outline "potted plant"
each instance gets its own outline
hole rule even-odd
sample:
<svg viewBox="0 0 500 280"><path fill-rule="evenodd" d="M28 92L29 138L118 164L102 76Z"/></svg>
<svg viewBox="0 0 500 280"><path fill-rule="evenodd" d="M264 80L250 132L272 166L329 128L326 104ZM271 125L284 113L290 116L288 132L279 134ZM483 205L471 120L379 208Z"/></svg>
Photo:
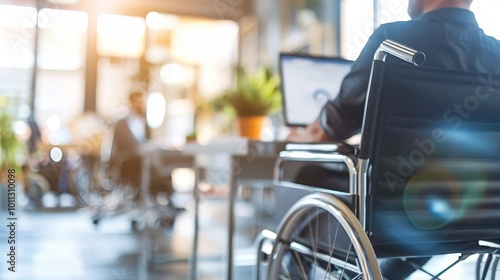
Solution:
<svg viewBox="0 0 500 280"><path fill-rule="evenodd" d="M236 116L237 122L241 136L256 140L260 138L260 135L263 125L266 116L278 112L281 108L281 95L279 89L279 77L268 67L261 68L253 75L248 74L242 67L237 67L235 70L236 83L233 87L228 89L222 94L220 102L229 111Z"/></svg>
<svg viewBox="0 0 500 280"><path fill-rule="evenodd" d="M14 127L14 119L7 111L6 102L0 102L0 200L0 209L6 209L7 201L7 189L9 176L13 171L16 178L16 182L20 183L21 178L19 176L21 171L18 167L20 166L19 161L20 156L23 156L24 152L23 146L17 135L15 134ZM3 107L1 103L5 103Z"/></svg>

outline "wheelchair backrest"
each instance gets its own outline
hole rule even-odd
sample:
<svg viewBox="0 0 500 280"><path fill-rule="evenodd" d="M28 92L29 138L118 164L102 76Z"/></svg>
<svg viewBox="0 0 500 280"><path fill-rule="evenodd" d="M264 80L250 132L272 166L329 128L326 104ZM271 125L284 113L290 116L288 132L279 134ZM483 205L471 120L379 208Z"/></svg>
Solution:
<svg viewBox="0 0 500 280"><path fill-rule="evenodd" d="M500 75L418 67L402 63L374 61L365 114L359 158L369 161L367 209L367 231L371 233L371 239L375 249L382 248L390 255L420 255L460 251L466 242L481 239L500 239Z"/></svg>

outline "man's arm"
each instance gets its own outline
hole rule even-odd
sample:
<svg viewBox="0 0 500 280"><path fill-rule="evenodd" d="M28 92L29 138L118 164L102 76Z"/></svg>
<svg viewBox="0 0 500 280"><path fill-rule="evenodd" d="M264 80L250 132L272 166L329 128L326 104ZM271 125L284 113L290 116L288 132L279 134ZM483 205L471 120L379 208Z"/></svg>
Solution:
<svg viewBox="0 0 500 280"><path fill-rule="evenodd" d="M351 71L345 78L341 86L339 94L336 99L332 100L325 104L317 120L312 123L303 130L293 130L286 140L296 142L313 142L337 140L342 141L360 132L363 120L364 108L372 63L375 51L383 40L388 37L383 26L374 32L363 49L358 59L353 63Z"/></svg>

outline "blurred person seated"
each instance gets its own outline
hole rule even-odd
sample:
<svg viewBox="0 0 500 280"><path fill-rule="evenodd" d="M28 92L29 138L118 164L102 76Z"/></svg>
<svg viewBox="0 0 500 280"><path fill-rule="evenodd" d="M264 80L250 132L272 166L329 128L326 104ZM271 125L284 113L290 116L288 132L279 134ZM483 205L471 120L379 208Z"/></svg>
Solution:
<svg viewBox="0 0 500 280"><path fill-rule="evenodd" d="M66 156L63 156L57 161L51 158L50 154L51 146L44 143L42 139L42 133L32 111L25 121L27 125L29 137L26 139L27 155L26 161L22 165L24 193L29 201L26 206L29 208L42 208L47 206L42 203L42 199L45 194L51 192L55 197L55 205L59 207L64 206L73 206L78 202L64 203L61 202L61 195L68 194L74 197L77 196L76 190L69 188L69 173L71 169L71 165Z"/></svg>
<svg viewBox="0 0 500 280"><path fill-rule="evenodd" d="M128 97L129 112L125 117L117 121L114 127L112 144L109 162L110 167L111 177L115 182L140 188L142 180L142 163L146 146L150 146L151 133L146 121L146 94L140 91L131 91ZM171 178L162 176L157 166L150 166L149 193L155 196L160 193L166 193L170 196L173 192Z"/></svg>

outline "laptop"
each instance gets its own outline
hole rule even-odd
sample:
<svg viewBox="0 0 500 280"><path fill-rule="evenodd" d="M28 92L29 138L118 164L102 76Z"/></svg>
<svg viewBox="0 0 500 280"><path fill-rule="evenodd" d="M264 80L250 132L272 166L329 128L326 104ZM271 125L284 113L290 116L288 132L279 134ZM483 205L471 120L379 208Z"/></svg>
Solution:
<svg viewBox="0 0 500 280"><path fill-rule="evenodd" d="M335 57L315 56L302 54L280 53L279 60L279 68L281 80L281 89L283 104L284 123L289 127L306 126L316 119L325 103L329 100L333 100L338 94L342 82L345 76L350 72L352 61Z"/></svg>

